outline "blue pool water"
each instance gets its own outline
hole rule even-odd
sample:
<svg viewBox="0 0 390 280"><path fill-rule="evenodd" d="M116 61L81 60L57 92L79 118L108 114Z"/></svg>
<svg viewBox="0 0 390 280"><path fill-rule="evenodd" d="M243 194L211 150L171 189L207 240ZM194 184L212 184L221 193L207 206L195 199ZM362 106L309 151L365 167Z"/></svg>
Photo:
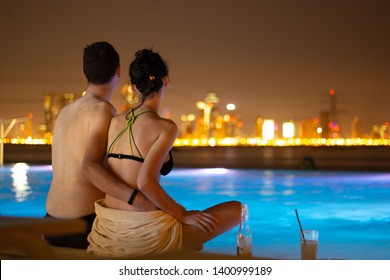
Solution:
<svg viewBox="0 0 390 280"><path fill-rule="evenodd" d="M295 214L297 208L304 229L319 229L320 235L318 258L329 259L362 259L366 260L383 259L390 260L390 173L312 171L217 169L176 169L168 176L162 178L162 184L169 194L188 209L203 209L227 200L238 200L249 205L250 223L253 234L253 255L275 258L300 259L299 237L299 228ZM45 200L51 180L51 166L30 166L23 164L0 167L0 215L7 215L41 217L45 215ZM235 240L238 227L205 244L205 251L235 254Z"/></svg>

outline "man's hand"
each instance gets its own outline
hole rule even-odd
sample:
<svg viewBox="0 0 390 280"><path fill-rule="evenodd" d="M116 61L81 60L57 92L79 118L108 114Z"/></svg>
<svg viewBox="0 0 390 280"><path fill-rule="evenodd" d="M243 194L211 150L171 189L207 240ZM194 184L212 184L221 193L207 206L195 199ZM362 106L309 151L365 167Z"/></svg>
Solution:
<svg viewBox="0 0 390 280"><path fill-rule="evenodd" d="M148 211L161 210L155 206L142 192L138 191L136 195L132 205L139 211Z"/></svg>

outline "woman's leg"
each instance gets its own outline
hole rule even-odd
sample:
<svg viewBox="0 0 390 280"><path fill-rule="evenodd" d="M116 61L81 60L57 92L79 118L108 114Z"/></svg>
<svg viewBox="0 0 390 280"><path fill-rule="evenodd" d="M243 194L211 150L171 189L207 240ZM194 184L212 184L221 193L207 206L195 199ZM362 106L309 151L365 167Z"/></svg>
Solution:
<svg viewBox="0 0 390 280"><path fill-rule="evenodd" d="M182 231L183 229L183 237L182 250L197 251L202 249L204 243L229 230L235 227L240 223L241 215L241 203L237 201L228 201L230 202L225 202L206 209L204 212L210 213L214 215L218 221L217 225L217 229L211 232L205 232L196 227L188 225L183 224Z"/></svg>

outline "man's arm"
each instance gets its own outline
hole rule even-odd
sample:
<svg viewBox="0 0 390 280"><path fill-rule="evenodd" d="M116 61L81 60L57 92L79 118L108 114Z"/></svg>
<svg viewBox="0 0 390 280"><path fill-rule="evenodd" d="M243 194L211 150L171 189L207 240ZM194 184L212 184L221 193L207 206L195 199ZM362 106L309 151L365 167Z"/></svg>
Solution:
<svg viewBox="0 0 390 280"><path fill-rule="evenodd" d="M109 104L105 102L101 102L97 106L90 124L82 168L83 175L96 187L103 192L128 203L131 196L134 191L134 187L127 184L122 180L116 176L103 164L106 153L107 145L108 130L111 118L115 113L115 109ZM157 209L142 193L138 192L132 204L141 210L153 210Z"/></svg>

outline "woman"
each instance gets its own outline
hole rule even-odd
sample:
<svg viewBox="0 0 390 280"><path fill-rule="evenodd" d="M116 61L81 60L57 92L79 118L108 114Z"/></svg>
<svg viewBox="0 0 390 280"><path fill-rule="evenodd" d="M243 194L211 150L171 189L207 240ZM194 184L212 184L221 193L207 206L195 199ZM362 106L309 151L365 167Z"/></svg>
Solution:
<svg viewBox="0 0 390 280"><path fill-rule="evenodd" d="M178 128L172 120L161 118L158 113L165 89L169 83L168 68L158 53L145 49L137 52L129 70L132 91L139 94L139 103L135 108L114 117L111 121L108 136L108 166L113 172L127 183L140 191L161 210L145 212L137 211L132 204L134 196L126 203L111 196L107 195L104 200L100 200L95 203L96 217L92 230L88 238L89 243L88 252L103 256L126 257L136 257L182 250L190 251L201 250L204 243L224 232L236 226L240 221L241 203L234 201L219 204L202 211L188 211L169 196L160 185L160 175L166 175L171 171L173 164L171 149L178 132Z"/></svg>

